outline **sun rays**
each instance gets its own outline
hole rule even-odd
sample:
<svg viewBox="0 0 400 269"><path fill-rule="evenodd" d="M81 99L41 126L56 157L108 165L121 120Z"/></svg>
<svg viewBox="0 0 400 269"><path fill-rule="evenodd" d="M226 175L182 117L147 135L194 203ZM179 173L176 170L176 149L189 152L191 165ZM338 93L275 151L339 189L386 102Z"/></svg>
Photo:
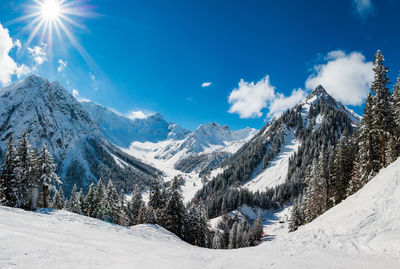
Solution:
<svg viewBox="0 0 400 269"><path fill-rule="evenodd" d="M47 44L51 50L53 43L56 37L60 42L56 43L66 46L66 42L70 42L90 66L95 64L84 48L77 39L73 31L75 28L86 29L82 22L85 18L92 18L97 16L92 10L92 6L84 5L84 1L80 0L32 0L31 4L27 5L25 11L26 15L16 19L8 23L22 22L26 22L27 24L21 31L30 33L24 46L29 46L34 39Z"/></svg>

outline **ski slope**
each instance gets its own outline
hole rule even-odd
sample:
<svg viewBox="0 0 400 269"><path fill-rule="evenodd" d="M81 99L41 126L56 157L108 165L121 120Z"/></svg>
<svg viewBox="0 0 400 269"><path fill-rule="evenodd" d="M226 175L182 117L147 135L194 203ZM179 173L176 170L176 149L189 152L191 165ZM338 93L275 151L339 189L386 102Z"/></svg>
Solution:
<svg viewBox="0 0 400 269"><path fill-rule="evenodd" d="M63 211L36 212L28 212L18 209L0 207L0 268L99 268L400 268L400 159L383 170L362 189L309 224L292 233L278 233L259 246L251 248L232 250L215 250L200 248L187 244L157 225L140 225L133 227L122 227ZM268 226L264 228L268 233L273 231Z"/></svg>
<svg viewBox="0 0 400 269"><path fill-rule="evenodd" d="M294 134L294 130L290 129L285 131L288 133L285 137L285 144L283 144L281 150L274 159L270 161L270 162L264 170L262 171L263 159L253 173L250 179L243 187L247 188L252 191L264 191L268 188L271 188L284 183L286 181L287 177L289 162L290 157L299 149L300 143Z"/></svg>

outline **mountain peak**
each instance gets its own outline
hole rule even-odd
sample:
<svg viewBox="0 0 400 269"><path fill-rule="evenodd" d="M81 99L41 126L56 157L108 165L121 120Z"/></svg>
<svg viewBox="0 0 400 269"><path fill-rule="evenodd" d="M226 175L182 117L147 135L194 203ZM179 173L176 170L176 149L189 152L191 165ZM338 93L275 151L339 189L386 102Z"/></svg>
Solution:
<svg viewBox="0 0 400 269"><path fill-rule="evenodd" d="M311 99L311 98L316 96L318 98L324 96L324 97L327 96L331 97L327 92L322 85L318 85L316 88L309 93L306 99Z"/></svg>

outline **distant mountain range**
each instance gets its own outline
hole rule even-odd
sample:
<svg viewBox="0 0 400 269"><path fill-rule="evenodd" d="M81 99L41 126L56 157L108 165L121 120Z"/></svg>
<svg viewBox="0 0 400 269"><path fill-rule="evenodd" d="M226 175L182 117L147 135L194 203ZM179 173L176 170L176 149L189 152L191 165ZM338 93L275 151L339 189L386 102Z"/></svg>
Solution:
<svg viewBox="0 0 400 269"><path fill-rule="evenodd" d="M155 174L169 178L179 173L191 172L195 169L197 173L202 169L180 168L175 169L176 163L188 157L200 156L203 169L212 163L212 168L216 167L234 152L257 131L249 128L237 131L230 131L229 127L213 123L200 126L193 132L187 130L172 122L167 122L158 112L143 119L130 119L100 105L90 102L79 102L62 86L57 82L51 82L34 74L24 79L0 90L0 149L5 149L5 145L11 133L18 139L26 129L29 134L29 139L34 147L40 147L43 143L47 144L57 163L57 172L64 182L64 188L69 191L75 183L80 188L87 189L90 183L95 182L100 178L111 179L115 181L117 187L130 191L135 183L147 187L153 179ZM157 159L167 161L173 159L174 163L168 167L175 171L171 174L169 169L164 169L164 164L158 168L154 168L161 163L149 162L142 154L147 146L142 146L140 151L132 150L142 145L150 145L154 145L153 150ZM207 155L215 152L224 158L213 158Z"/></svg>

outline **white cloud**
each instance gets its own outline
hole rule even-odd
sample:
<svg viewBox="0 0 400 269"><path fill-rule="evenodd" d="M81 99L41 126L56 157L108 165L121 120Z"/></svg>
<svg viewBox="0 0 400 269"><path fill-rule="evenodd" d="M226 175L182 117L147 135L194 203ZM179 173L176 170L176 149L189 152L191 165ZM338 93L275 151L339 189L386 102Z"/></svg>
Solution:
<svg viewBox="0 0 400 269"><path fill-rule="evenodd" d="M64 62L62 59L59 59L58 62L59 65L58 66L57 71L60 72L64 71L67 65L67 61Z"/></svg>
<svg viewBox="0 0 400 269"><path fill-rule="evenodd" d="M319 85L323 86L329 94L339 101L345 104L358 106L361 105L368 94L374 75L372 68L374 63L370 62L366 62L365 56L358 52L354 52L347 54L342 51L333 51L328 53L325 59L325 63L314 66L314 73L309 76L305 84L307 89L313 89Z"/></svg>
<svg viewBox="0 0 400 269"><path fill-rule="evenodd" d="M210 87L212 84L212 82L203 82L201 86L201 87L205 88L203 87Z"/></svg>
<svg viewBox="0 0 400 269"><path fill-rule="evenodd" d="M77 89L73 89L72 91L72 95L76 98L79 96L79 91Z"/></svg>
<svg viewBox="0 0 400 269"><path fill-rule="evenodd" d="M373 4L371 0L353 0L353 4L357 13L359 14L363 17L368 14L372 13L373 9Z"/></svg>
<svg viewBox="0 0 400 269"><path fill-rule="evenodd" d="M278 115L290 108L294 106L298 103L305 98L307 93L302 89L298 88L300 89L294 89L291 94L291 95L287 97L282 94L283 93L277 93L275 99L273 99L270 103L268 107L269 111L267 117L271 117L275 115Z"/></svg>
<svg viewBox="0 0 400 269"><path fill-rule="evenodd" d="M256 83L252 82L247 82L242 79L240 81L237 88L232 91L229 96L228 101L231 106L228 112L231 113L235 113L239 114L240 118L259 118L264 114L260 111L267 106L267 102L273 100L275 96L275 88L270 84L268 75L267 75Z"/></svg>
<svg viewBox="0 0 400 269"><path fill-rule="evenodd" d="M13 46L17 48L17 51L21 51L20 50L22 46L21 42L19 41L21 40L16 39L13 44Z"/></svg>
<svg viewBox="0 0 400 269"><path fill-rule="evenodd" d="M77 99L80 102L91 102L91 100L86 98L80 97L79 97L80 95L78 90L74 88L72 91L72 93L73 97Z"/></svg>
<svg viewBox="0 0 400 269"><path fill-rule="evenodd" d="M148 117L149 115L146 114L142 111L131 111L127 116L128 118L133 119L143 119Z"/></svg>
<svg viewBox="0 0 400 269"><path fill-rule="evenodd" d="M29 46L28 51L30 55L38 66L44 63L47 59L47 55L46 50L47 44L43 43L39 46L35 46L32 48L30 48Z"/></svg>
<svg viewBox="0 0 400 269"><path fill-rule="evenodd" d="M20 65L15 62L13 58L11 58L9 54L11 49L14 47L18 47L18 41L13 42L12 38L10 37L8 29L4 28L0 23L0 83L4 85L10 83L13 75L16 75L19 79L23 75L28 74L31 70L26 65L22 64Z"/></svg>
<svg viewBox="0 0 400 269"><path fill-rule="evenodd" d="M88 73L90 74L91 81L92 79L93 81L97 79L96 78L92 73Z"/></svg>

